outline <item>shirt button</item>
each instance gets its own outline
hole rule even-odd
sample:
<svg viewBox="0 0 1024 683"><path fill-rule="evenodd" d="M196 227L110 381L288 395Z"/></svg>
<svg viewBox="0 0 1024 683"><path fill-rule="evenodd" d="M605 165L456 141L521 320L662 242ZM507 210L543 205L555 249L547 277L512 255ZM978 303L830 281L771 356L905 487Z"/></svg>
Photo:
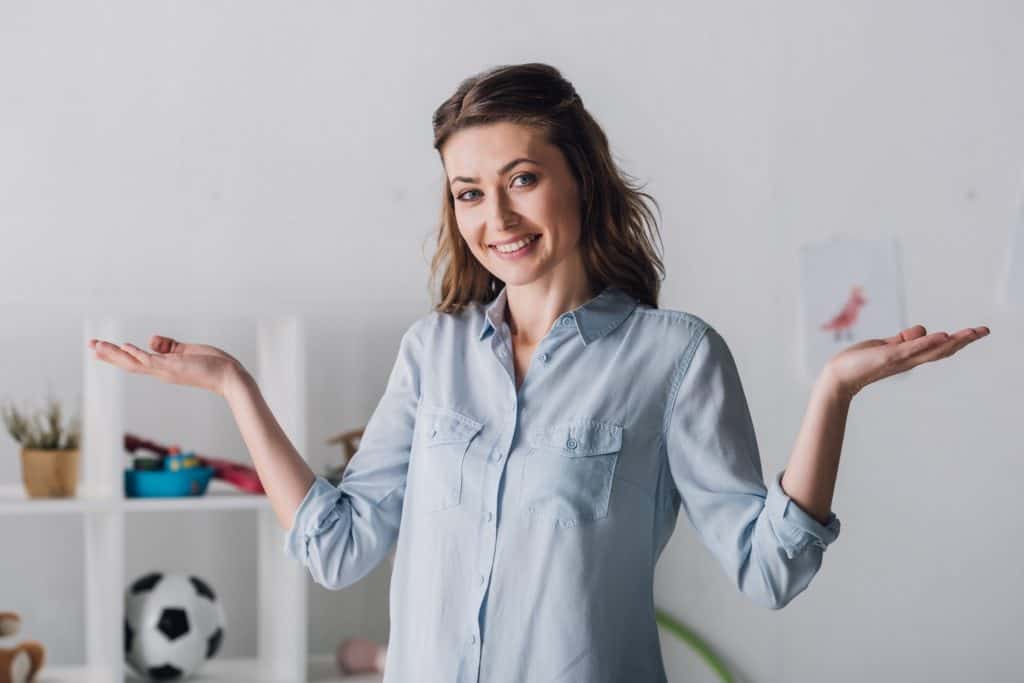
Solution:
<svg viewBox="0 0 1024 683"><path fill-rule="evenodd" d="M568 317L563 317L561 320L561 324L564 325L570 325L574 322L573 321L571 317L567 316Z"/></svg>
<svg viewBox="0 0 1024 683"><path fill-rule="evenodd" d="M575 449L578 445L576 440L572 438L569 438L566 443L566 447L570 449Z"/></svg>
<svg viewBox="0 0 1024 683"><path fill-rule="evenodd" d="M476 644L477 640L475 634L472 634L470 638L470 643L472 644Z"/></svg>
<svg viewBox="0 0 1024 683"><path fill-rule="evenodd" d="M504 453L499 451L494 457L494 460L500 462L504 456Z"/></svg>
<svg viewBox="0 0 1024 683"><path fill-rule="evenodd" d="M493 514L492 512L488 512L486 515L486 520L487 522L491 522L493 519Z"/></svg>
<svg viewBox="0 0 1024 683"><path fill-rule="evenodd" d="M486 580L485 576L481 575L479 578L479 581L480 585L485 585L483 584L487 581Z"/></svg>
<svg viewBox="0 0 1024 683"><path fill-rule="evenodd" d="M549 358L549 354L547 353L541 353L540 358L541 362L545 363L548 362Z"/></svg>

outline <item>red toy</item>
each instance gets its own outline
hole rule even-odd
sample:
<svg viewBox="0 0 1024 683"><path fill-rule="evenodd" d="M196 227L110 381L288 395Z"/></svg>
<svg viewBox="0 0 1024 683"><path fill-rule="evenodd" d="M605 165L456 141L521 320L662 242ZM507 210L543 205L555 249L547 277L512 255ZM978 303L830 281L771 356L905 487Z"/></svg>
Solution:
<svg viewBox="0 0 1024 683"><path fill-rule="evenodd" d="M265 492L254 468L232 461L197 455L200 465L212 468L214 472L213 477L227 482L244 491L255 494L264 494ZM126 432L124 439L124 448L129 452L133 453L138 449L149 450L162 458L168 455L176 446L167 447L152 441L147 440Z"/></svg>

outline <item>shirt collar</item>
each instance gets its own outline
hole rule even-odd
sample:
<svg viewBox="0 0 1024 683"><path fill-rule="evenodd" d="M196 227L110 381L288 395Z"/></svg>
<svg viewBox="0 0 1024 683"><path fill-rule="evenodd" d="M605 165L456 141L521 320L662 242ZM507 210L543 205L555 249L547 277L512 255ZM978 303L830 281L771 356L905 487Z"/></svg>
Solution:
<svg viewBox="0 0 1024 683"><path fill-rule="evenodd" d="M559 325L564 318L575 323L575 329L585 345L599 338L615 329L631 314L638 302L627 293L614 286L607 286L596 296L580 306L560 316L553 325ZM487 337L489 333L501 326L504 321L507 298L507 286L503 286L495 299L485 305L483 322L479 336L481 340Z"/></svg>

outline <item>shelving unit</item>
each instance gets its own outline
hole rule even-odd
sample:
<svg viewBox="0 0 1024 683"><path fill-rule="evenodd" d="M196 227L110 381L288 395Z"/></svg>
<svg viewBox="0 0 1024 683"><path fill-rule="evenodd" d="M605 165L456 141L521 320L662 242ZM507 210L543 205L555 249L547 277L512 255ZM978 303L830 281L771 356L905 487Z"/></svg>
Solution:
<svg viewBox="0 0 1024 683"><path fill-rule="evenodd" d="M92 338L122 340L123 317L95 317L84 320L82 341L84 374L80 481L76 497L64 499L30 499L20 484L0 486L0 515L81 515L84 538L85 667L44 667L39 676L44 683L110 683L114 681L137 681L123 661L123 634L126 542L125 525L126 515L160 512L206 514L223 510L252 510L258 517L258 657L245 659L213 658L192 680L211 683L331 682L368 683L379 681L379 676L338 678L332 656L307 657L307 570L283 553L284 534L266 496L248 494L215 479L202 497L155 499L125 498L123 490L124 450L124 371L95 359L86 342ZM259 387L276 418L299 453L306 453L305 342L302 320L296 316L257 319Z"/></svg>
<svg viewBox="0 0 1024 683"><path fill-rule="evenodd" d="M195 677L188 679L190 683L277 683L277 679L269 679L261 676L258 659L228 659L214 658ZM338 677L333 657L329 655L314 655L309 657L307 680L319 683L380 683L382 677L372 674ZM107 679L91 673L85 668L56 668L46 667L41 673L40 683L110 683ZM141 679L128 675L125 683L142 683Z"/></svg>

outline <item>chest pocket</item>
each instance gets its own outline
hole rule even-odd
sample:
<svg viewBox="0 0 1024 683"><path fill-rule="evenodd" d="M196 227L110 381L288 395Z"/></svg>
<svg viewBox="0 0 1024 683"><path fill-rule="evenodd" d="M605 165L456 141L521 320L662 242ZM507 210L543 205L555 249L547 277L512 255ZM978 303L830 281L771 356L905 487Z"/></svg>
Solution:
<svg viewBox="0 0 1024 683"><path fill-rule="evenodd" d="M529 514L562 527L571 527L607 517L615 470L622 444L622 425L580 418L575 420L548 426L528 433L527 440L530 446L524 467L523 503Z"/></svg>
<svg viewBox="0 0 1024 683"><path fill-rule="evenodd" d="M483 427L483 423L457 412L442 408L430 407L423 409L419 418L425 422L417 466L420 480L419 498L426 510L441 510L457 506L462 502L463 469L465 457L473 440Z"/></svg>

